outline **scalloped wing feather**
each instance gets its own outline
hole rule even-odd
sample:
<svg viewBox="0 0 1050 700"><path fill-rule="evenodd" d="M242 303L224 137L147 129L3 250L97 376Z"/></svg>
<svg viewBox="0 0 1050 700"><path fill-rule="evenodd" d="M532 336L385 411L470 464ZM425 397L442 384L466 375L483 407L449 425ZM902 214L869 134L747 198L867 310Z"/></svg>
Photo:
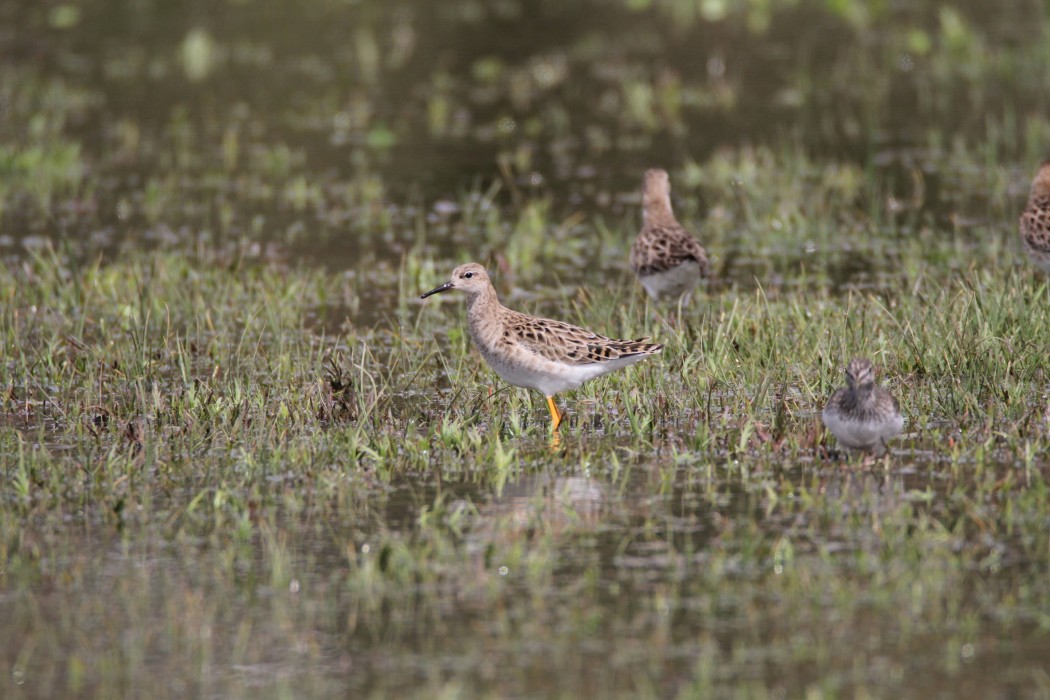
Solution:
<svg viewBox="0 0 1050 700"><path fill-rule="evenodd" d="M1032 198L1022 215L1020 221L1020 228L1023 240L1028 248L1050 254L1050 196L1040 198Z"/></svg>
<svg viewBox="0 0 1050 700"><path fill-rule="evenodd" d="M695 237L679 225L657 225L644 227L631 247L630 264L634 272L641 275L664 272L690 260L696 261L701 266L701 276L707 276L708 260L705 249Z"/></svg>
<svg viewBox="0 0 1050 700"><path fill-rule="evenodd" d="M569 365L582 365L607 362L624 357L642 354L656 354L662 350L662 345L645 342L649 338L641 338L634 340L622 340L612 339L560 321L532 317L516 312L510 312L504 326L514 341L524 349L548 360Z"/></svg>

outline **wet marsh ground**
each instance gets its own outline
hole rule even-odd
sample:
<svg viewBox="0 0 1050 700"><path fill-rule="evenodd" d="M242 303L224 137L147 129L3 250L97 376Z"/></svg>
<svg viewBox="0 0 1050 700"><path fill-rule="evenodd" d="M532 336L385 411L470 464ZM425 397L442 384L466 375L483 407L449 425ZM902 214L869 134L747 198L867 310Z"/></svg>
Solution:
<svg viewBox="0 0 1050 700"><path fill-rule="evenodd" d="M0 34L0 247L0 697L101 697L799 697L1034 698L1050 696L1050 376L1050 288L1022 257L1015 226L1035 166L1049 154L1047 8L1039 3L888 6L846 2L344 3L315 0L292 12L282 2L213 5L0 3L0 14L19 30ZM469 344L462 298L417 299L468 258L488 264L505 304L623 337L650 335L667 346L661 356L558 397L568 414L560 450L551 452L542 397L501 384ZM625 266L638 224L640 170L654 164L670 170L677 214L713 254L715 279L682 310L651 305ZM908 420L888 457L869 465L841 459L818 414L853 354L868 354Z"/></svg>

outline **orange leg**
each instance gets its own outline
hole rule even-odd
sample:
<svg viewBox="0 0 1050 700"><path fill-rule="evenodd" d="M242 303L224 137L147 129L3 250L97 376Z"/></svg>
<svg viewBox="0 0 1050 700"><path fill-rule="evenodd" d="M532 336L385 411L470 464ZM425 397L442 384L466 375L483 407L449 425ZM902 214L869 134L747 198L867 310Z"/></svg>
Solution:
<svg viewBox="0 0 1050 700"><path fill-rule="evenodd" d="M555 404L552 396L547 396L546 398L548 407L551 415L552 423L551 432L556 435L563 418L563 414L558 409Z"/></svg>

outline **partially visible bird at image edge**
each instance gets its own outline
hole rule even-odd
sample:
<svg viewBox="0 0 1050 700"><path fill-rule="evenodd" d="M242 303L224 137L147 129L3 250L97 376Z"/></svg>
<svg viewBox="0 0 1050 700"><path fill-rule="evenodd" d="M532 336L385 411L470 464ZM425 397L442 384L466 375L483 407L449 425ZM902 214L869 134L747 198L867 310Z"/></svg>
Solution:
<svg viewBox="0 0 1050 700"><path fill-rule="evenodd" d="M1019 220L1019 225L1022 244L1030 260L1045 272L1050 273L1050 159L1042 163L1032 183L1026 207Z"/></svg>

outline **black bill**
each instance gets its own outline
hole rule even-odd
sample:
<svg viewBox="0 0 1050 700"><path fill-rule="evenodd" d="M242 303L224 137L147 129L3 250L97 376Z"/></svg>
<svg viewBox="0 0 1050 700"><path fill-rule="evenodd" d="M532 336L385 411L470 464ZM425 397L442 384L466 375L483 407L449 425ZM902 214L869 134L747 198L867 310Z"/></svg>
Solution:
<svg viewBox="0 0 1050 700"><path fill-rule="evenodd" d="M452 283L453 282L449 281L425 293L421 297L422 300L432 295L444 292L453 289Z"/></svg>

